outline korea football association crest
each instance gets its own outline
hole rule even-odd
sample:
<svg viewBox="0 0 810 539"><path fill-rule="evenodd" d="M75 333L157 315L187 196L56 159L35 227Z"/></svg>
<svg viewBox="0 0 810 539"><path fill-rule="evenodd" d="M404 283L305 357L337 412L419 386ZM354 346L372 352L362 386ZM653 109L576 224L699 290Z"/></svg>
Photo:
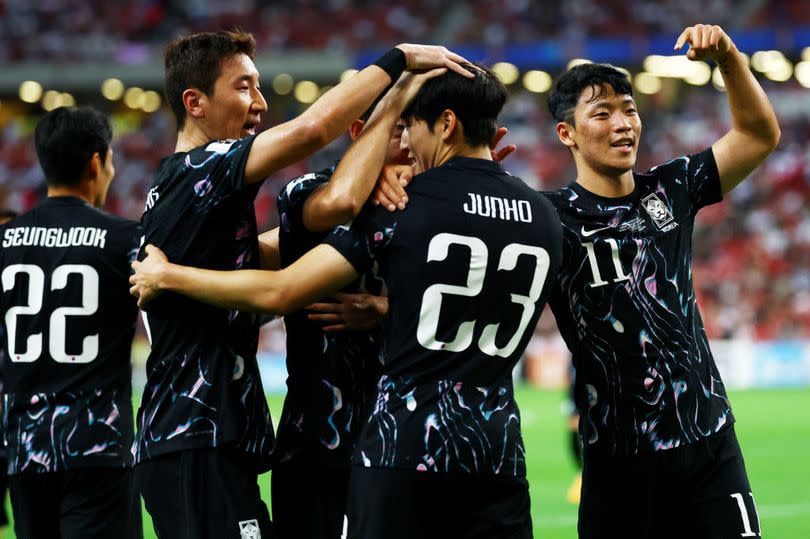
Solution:
<svg viewBox="0 0 810 539"><path fill-rule="evenodd" d="M261 533L257 519L250 519L252 520L240 521L239 523L240 535L240 539L261 539Z"/></svg>
<svg viewBox="0 0 810 539"><path fill-rule="evenodd" d="M659 228L665 231L672 229L677 223L673 223L674 219L672 212L656 194L652 193L642 200L642 204L645 210L650 216Z"/></svg>

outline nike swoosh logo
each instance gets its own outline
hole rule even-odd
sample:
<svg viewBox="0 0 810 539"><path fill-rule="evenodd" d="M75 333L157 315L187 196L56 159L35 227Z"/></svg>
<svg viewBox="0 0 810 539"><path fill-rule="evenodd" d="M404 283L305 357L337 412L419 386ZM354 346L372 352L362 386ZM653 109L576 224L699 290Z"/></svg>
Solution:
<svg viewBox="0 0 810 539"><path fill-rule="evenodd" d="M582 236L587 237L588 237L600 231L612 228L613 227L605 227L599 228L592 230L586 231L584 226L583 224L581 231Z"/></svg>

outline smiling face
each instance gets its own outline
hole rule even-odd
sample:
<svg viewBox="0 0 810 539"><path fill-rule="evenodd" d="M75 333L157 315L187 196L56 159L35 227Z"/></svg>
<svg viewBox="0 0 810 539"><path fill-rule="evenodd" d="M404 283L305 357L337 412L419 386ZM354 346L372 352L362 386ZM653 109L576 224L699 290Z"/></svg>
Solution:
<svg viewBox="0 0 810 539"><path fill-rule="evenodd" d="M573 123L563 122L558 123L558 132L562 141L571 148L578 163L587 167L601 175L612 176L619 176L631 170L635 165L640 134L642 126L633 98L629 95L616 93L610 85L586 87L581 93L573 113Z"/></svg>
<svg viewBox="0 0 810 539"><path fill-rule="evenodd" d="M261 114L269 109L266 102L260 91L259 74L252 60L245 54L240 53L222 60L220 74L215 83L211 95L202 94L201 103L205 102L203 124L206 132L211 140L236 139L255 134L261 122Z"/></svg>

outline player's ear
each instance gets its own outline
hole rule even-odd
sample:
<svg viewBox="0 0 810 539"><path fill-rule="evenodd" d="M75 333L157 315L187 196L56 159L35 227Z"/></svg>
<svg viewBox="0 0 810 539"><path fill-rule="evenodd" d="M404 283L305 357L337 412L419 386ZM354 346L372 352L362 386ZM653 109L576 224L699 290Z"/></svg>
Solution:
<svg viewBox="0 0 810 539"><path fill-rule="evenodd" d="M459 126L458 118L453 111L449 109L445 109L442 113L439 119L439 127L442 140L447 141L456 134L456 130Z"/></svg>
<svg viewBox="0 0 810 539"><path fill-rule="evenodd" d="M205 94L196 88L189 88L184 91L182 95L182 100L187 113L192 117L196 119L202 119L205 115L204 105L207 101Z"/></svg>
<svg viewBox="0 0 810 539"><path fill-rule="evenodd" d="M365 121L358 119L353 121L349 128L349 133L352 140L355 140L360 134L365 125Z"/></svg>
<svg viewBox="0 0 810 539"><path fill-rule="evenodd" d="M88 176L94 179L98 178L100 172L103 166L102 167L100 156L98 152L94 152L90 159L88 163Z"/></svg>
<svg viewBox="0 0 810 539"><path fill-rule="evenodd" d="M567 147L572 148L576 147L576 143L573 138L574 133L575 135L575 130L574 126L568 123L563 121L564 122L558 122L556 126L556 131L558 135L560 141Z"/></svg>

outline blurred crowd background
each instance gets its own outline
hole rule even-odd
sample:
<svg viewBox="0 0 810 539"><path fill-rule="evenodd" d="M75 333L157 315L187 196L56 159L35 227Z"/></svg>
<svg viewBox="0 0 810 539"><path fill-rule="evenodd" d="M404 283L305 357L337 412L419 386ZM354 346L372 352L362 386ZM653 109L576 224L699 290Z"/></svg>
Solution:
<svg viewBox="0 0 810 539"><path fill-rule="evenodd" d="M393 6L374 1L308 0L287 3L256 0L193 0L185 2L138 0L111 2L79 0L0 0L0 58L8 73L35 73L27 67L44 62L69 78L70 72L98 64L151 65L160 73L162 47L177 34L238 26L256 34L260 56L270 65L292 53L308 59L327 52L349 60L336 71L313 68L310 77L314 95L304 97L289 75L282 81L277 73L265 74L264 90L271 108L264 121L266 127L297 115L321 92L337 82L344 68L361 67L353 61L400 42L440 43L460 50L471 60L492 63L507 60L516 51L555 47L568 59L580 52L627 41L634 50L623 66L634 76L643 128L638 170L708 147L730 127L726 98L716 79L690 84L677 78L656 78L651 87L637 75L646 69L647 44L661 39L671 44L698 13L703 21L723 25L734 39L736 30L749 36L749 55L758 51L756 36L768 36L768 43L785 44L782 58L791 69L787 77L757 73L781 119L782 139L777 151L721 204L704 209L699 216L694 242L694 277L705 324L711 339L810 339L810 89L810 1L773 2L717 0L637 1L621 0L546 2L523 0L448 2L437 0L402 1ZM132 106L120 82L99 91L102 81L54 89L48 102L48 85L23 91L24 79L4 81L0 73L0 206L22 211L31 208L44 193L43 178L32 146L32 128L43 111L57 104L92 104L112 114L116 132L114 146L117 175L108 199L108 211L139 220L151 179L160 159L173 151L175 128L169 109L158 101L156 107ZM510 130L505 142L519 146L504 164L506 169L539 189L555 189L575 178L571 155L556 139L554 124L546 108L547 74L557 75L566 65L535 65L525 60L516 74L504 70L512 94L501 121ZM270 177L255 204L262 229L276 225L275 196L286 181L300 174L329 165L345 150L349 138L342 138L317 155ZM262 342L265 350L283 353L283 326L272 323ZM537 331L538 336L555 334L553 318L544 315ZM530 84L524 74L533 69L546 69ZM158 83L146 80L143 89L161 91Z"/></svg>

